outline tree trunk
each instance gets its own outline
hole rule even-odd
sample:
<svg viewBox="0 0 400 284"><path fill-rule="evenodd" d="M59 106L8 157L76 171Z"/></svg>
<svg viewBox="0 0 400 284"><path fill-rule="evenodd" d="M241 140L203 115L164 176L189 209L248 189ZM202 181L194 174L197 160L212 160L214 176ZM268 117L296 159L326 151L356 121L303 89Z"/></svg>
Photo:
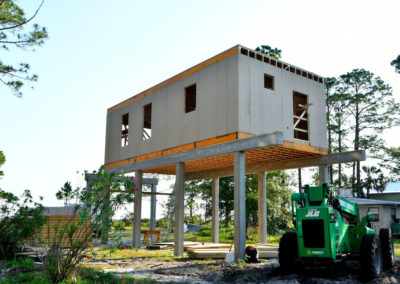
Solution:
<svg viewBox="0 0 400 284"><path fill-rule="evenodd" d="M356 107L355 128L355 141L354 150L359 150L359 137L360 131L359 126L360 128L359 121L359 107L358 103L356 103ZM356 181L357 197L360 198L361 196L360 174L360 163L359 161L355 164L357 164L356 175ZM354 179L354 174L353 177Z"/></svg>

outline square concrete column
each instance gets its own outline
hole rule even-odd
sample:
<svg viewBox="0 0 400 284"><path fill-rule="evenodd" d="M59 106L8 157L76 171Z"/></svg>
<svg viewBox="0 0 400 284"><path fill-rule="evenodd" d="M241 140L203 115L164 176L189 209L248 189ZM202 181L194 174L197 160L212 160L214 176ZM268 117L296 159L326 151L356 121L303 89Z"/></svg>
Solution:
<svg viewBox="0 0 400 284"><path fill-rule="evenodd" d="M153 184L151 186L151 193L152 191L151 199L150 218L150 230L153 230L153 232L156 228L156 189L157 185ZM151 235L151 243L153 244L155 240L155 235Z"/></svg>
<svg viewBox="0 0 400 284"><path fill-rule="evenodd" d="M219 178L216 178L212 179L212 242L215 243L219 243Z"/></svg>
<svg viewBox="0 0 400 284"><path fill-rule="evenodd" d="M132 246L135 248L140 248L141 246L141 221L142 199L142 172L140 171L135 171L135 176L134 181L136 186L135 191L134 211L133 226L133 239Z"/></svg>
<svg viewBox="0 0 400 284"><path fill-rule="evenodd" d="M323 166L319 166L319 182L321 186L323 183L327 183L329 182L328 177L329 179L328 170L328 166L324 165Z"/></svg>
<svg viewBox="0 0 400 284"><path fill-rule="evenodd" d="M266 192L266 173L264 172L260 172L262 173L258 173L258 231L259 243L266 244L267 242L267 213Z"/></svg>
<svg viewBox="0 0 400 284"><path fill-rule="evenodd" d="M174 255L177 256L182 255L184 251L184 199L185 177L185 166L183 162L177 162L176 165L176 171L175 194L175 228L174 251Z"/></svg>
<svg viewBox="0 0 400 284"><path fill-rule="evenodd" d="M234 258L236 263L240 259L245 260L246 233L246 214L245 201L246 197L245 178L245 152L239 151L234 153Z"/></svg>

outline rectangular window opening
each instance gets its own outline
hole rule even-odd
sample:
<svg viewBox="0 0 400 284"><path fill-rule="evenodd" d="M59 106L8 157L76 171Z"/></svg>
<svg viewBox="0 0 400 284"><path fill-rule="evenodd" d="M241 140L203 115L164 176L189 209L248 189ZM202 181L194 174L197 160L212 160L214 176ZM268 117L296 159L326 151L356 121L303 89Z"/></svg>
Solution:
<svg viewBox="0 0 400 284"><path fill-rule="evenodd" d="M296 68L296 73L297 75L301 75L301 70L297 69Z"/></svg>
<svg viewBox="0 0 400 284"><path fill-rule="evenodd" d="M372 216L372 218L371 222L379 222L379 208L375 207L369 207L368 210L368 212L370 212Z"/></svg>
<svg viewBox="0 0 400 284"><path fill-rule="evenodd" d="M290 67L290 72L295 73L295 68L294 67Z"/></svg>
<svg viewBox="0 0 400 284"><path fill-rule="evenodd" d="M121 147L125 147L128 146L128 141L129 123L129 113L128 113L121 115Z"/></svg>
<svg viewBox="0 0 400 284"><path fill-rule="evenodd" d="M276 66L276 60L272 59L270 59L270 64L274 66Z"/></svg>
<svg viewBox="0 0 400 284"><path fill-rule="evenodd" d="M255 58L255 52L251 51L250 50L249 55L250 57Z"/></svg>
<svg viewBox="0 0 400 284"><path fill-rule="evenodd" d="M185 88L185 113L188 113L193 111L196 110L196 84L195 84Z"/></svg>
<svg viewBox="0 0 400 284"><path fill-rule="evenodd" d="M264 74L264 88L272 90L274 90L274 77L270 75L266 74Z"/></svg>
<svg viewBox="0 0 400 284"><path fill-rule="evenodd" d="M308 73L308 78L310 79L314 78L312 76L312 74Z"/></svg>
<svg viewBox="0 0 400 284"><path fill-rule="evenodd" d="M270 62L269 58L265 56L264 59L265 64L266 63L270 63Z"/></svg>
<svg viewBox="0 0 400 284"><path fill-rule="evenodd" d="M143 106L143 113L143 141L148 140L151 138L152 134L152 103Z"/></svg>
<svg viewBox="0 0 400 284"><path fill-rule="evenodd" d="M263 61L263 56L259 54L256 55L257 60L262 61Z"/></svg>
<svg viewBox="0 0 400 284"><path fill-rule="evenodd" d="M294 91L293 94L293 122L294 134L294 138L306 141L309 141L308 114L308 107L310 106L308 103L308 96Z"/></svg>
<svg viewBox="0 0 400 284"><path fill-rule="evenodd" d="M243 48L241 48L241 54L248 56L248 50Z"/></svg>
<svg viewBox="0 0 400 284"><path fill-rule="evenodd" d="M282 68L282 63L281 62L277 62L277 66L278 68Z"/></svg>
<svg viewBox="0 0 400 284"><path fill-rule="evenodd" d="M307 72L306 71L302 71L302 76L307 78Z"/></svg>

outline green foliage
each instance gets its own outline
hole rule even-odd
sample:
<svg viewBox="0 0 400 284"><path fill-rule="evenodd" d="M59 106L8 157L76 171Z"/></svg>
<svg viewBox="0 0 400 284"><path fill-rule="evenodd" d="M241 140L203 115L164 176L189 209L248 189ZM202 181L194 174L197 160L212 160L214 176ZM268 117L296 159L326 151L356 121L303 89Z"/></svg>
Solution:
<svg viewBox="0 0 400 284"><path fill-rule="evenodd" d="M12 259L14 257L15 253L19 251L25 241L33 237L40 227L46 222L46 218L42 214L44 208L41 204L34 202L31 194L29 190L25 191L21 198L19 198L13 194L0 189L0 258Z"/></svg>
<svg viewBox="0 0 400 284"><path fill-rule="evenodd" d="M256 49L255 50L264 54L266 54L266 55L276 59L280 59L281 57L282 50L281 50L277 48L273 48L267 45L261 45L260 47L256 47Z"/></svg>
<svg viewBox="0 0 400 284"><path fill-rule="evenodd" d="M79 188L77 188L74 190L73 190L70 182L66 182L62 188L56 193L56 198L59 200L64 200L64 204L67 205L68 205L69 201L74 198L78 196L79 190Z"/></svg>
<svg viewBox="0 0 400 284"><path fill-rule="evenodd" d="M344 74L337 78L326 78L326 86L328 134L329 152L341 152L349 148L356 150L364 149L368 151L369 156L374 159L387 160L388 156L381 134L383 130L400 125L400 104L394 101L391 87L384 82L381 78L376 76L372 73L363 69L355 69L350 72ZM331 183L336 184L340 187L350 183L354 190L359 196L363 195L361 188L362 185L366 186L371 185L371 174L366 169L363 173L359 162L353 164L353 174L349 177L344 175L340 163L337 171L338 175L338 179L334 181L333 177L334 171L331 167ZM366 179L362 180L361 173ZM379 182L376 178L374 182Z"/></svg>
<svg viewBox="0 0 400 284"><path fill-rule="evenodd" d="M384 150L384 155L382 155L381 161L379 164L380 167L389 170L392 177L390 181L397 181L400 177L400 147L392 147L386 148L386 147L382 150Z"/></svg>
<svg viewBox="0 0 400 284"><path fill-rule="evenodd" d="M391 66L394 66L395 68L395 72L399 73L400 75L400 55L398 55L396 59L395 59L391 62Z"/></svg>
<svg viewBox="0 0 400 284"><path fill-rule="evenodd" d="M0 151L0 168L6 161L5 156L3 152L4 151ZM3 175L4 177L4 172L0 170L0 180Z"/></svg>
<svg viewBox="0 0 400 284"><path fill-rule="evenodd" d="M126 202L134 202L133 193L137 190L133 178L128 178L121 184L118 176L113 173L107 173L102 166L96 173L96 178L91 181L90 187L82 190L72 190L70 183L66 182L58 196L65 198L65 196L69 197L73 194L79 196L79 201L80 205L76 205L74 214L66 224L55 228L56 232L47 249L46 257L44 259L44 266L49 279L56 283L68 279L75 271L77 266L84 256L91 253L92 229L102 232L102 237L108 240L108 231L113 230L112 238L115 245L111 247L110 254L115 250L123 248L121 234L125 230L121 222L117 222L113 225L112 218L117 210ZM70 249L64 249L62 245L66 238L72 244ZM133 194L120 193L116 193L124 186L124 192L130 192ZM75 217L78 217L78 223L75 222Z"/></svg>
<svg viewBox="0 0 400 284"><path fill-rule="evenodd" d="M31 268L34 266L34 262L32 258L26 257L22 257L20 258L14 257L11 261L7 262L6 267L9 268L17 268L22 267Z"/></svg>
<svg viewBox="0 0 400 284"><path fill-rule="evenodd" d="M374 166L369 167L367 166L363 166L362 169L366 175L366 176L362 181L361 185L366 191L366 198L369 198L369 194L372 189L374 189L379 192L383 192L385 188L385 185L387 181L387 179L384 175L381 169L377 168Z"/></svg>
<svg viewBox="0 0 400 284"><path fill-rule="evenodd" d="M46 28L42 27L34 23L28 31L26 30L28 25L38 13L43 3L43 1L34 14L30 18L26 18L24 11L14 0L2 0L0 3L0 46L5 50L9 50L14 47L24 49L42 45L48 36ZM12 90L16 96L21 97L22 93L21 89L24 84L24 81L37 81L38 77L36 74L29 74L30 67L28 63L8 64L3 63L0 59L0 82L1 82Z"/></svg>

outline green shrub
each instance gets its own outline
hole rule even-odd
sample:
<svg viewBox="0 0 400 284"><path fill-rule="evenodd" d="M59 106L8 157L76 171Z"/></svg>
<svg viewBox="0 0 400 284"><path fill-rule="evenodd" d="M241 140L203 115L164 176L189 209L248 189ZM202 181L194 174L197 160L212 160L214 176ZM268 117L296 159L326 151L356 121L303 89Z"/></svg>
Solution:
<svg viewBox="0 0 400 284"><path fill-rule="evenodd" d="M11 259L13 258L16 252L20 251L23 243L32 238L46 221L46 217L42 216L44 208L41 204L34 202L31 194L29 190L25 191L21 198L19 198L13 194L0 189L0 258Z"/></svg>

